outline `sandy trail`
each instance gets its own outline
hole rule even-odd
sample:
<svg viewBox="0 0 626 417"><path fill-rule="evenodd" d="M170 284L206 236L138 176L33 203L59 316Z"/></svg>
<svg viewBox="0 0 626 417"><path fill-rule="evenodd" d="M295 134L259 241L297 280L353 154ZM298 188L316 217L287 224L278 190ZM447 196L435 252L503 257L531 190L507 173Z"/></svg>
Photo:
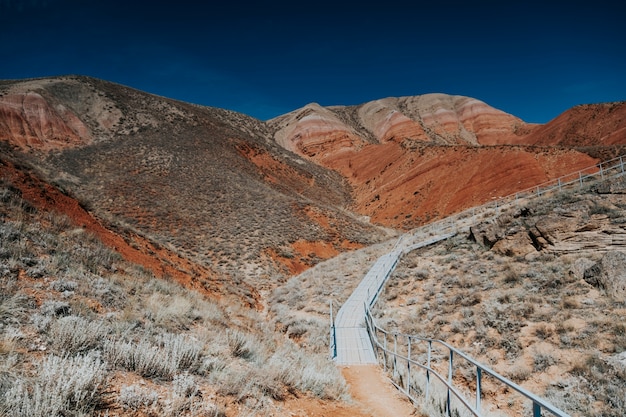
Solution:
<svg viewBox="0 0 626 417"><path fill-rule="evenodd" d="M341 371L349 385L350 393L355 401L362 404L364 410L370 415L374 417L392 417L415 416L419 414L410 401L399 392L391 383L378 366L373 365L342 366Z"/></svg>

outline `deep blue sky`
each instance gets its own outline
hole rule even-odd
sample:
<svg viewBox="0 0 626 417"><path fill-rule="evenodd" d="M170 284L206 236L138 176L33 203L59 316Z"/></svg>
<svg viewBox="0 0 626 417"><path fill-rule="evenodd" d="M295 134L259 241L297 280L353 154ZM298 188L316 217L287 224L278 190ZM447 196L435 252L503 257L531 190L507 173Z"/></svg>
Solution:
<svg viewBox="0 0 626 417"><path fill-rule="evenodd" d="M375 99L437 92L474 97L529 122L544 123L576 104L626 100L626 13L616 0L543 2L535 1L417 1L407 2L381 1L346 5L326 0L294 0L287 4L260 1L251 3L222 0L217 5L202 1L102 1L70 0L26 1L0 0L0 80L73 74L93 76L171 98L238 111L265 120L314 102L324 105L356 105Z"/></svg>

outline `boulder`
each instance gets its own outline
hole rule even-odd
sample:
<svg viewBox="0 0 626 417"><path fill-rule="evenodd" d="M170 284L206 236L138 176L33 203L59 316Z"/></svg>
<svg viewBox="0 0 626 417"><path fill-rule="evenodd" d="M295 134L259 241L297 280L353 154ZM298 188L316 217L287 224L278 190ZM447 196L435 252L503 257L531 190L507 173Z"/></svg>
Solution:
<svg viewBox="0 0 626 417"><path fill-rule="evenodd" d="M500 240L492 246L492 250L497 253L508 256L524 256L530 253L536 252L536 250L531 239L527 233L520 231Z"/></svg>
<svg viewBox="0 0 626 417"><path fill-rule="evenodd" d="M626 193L626 176L620 176L620 177L604 181L592 187L593 190L599 194L622 194Z"/></svg>
<svg viewBox="0 0 626 417"><path fill-rule="evenodd" d="M505 229L496 223L488 222L484 222L470 227L470 234L469 238L481 244L490 249L494 246L497 242L505 237Z"/></svg>
<svg viewBox="0 0 626 417"><path fill-rule="evenodd" d="M607 295L620 302L626 302L626 254L618 251L613 251L605 254L601 260L585 271L584 276L585 281L592 285L605 291Z"/></svg>
<svg viewBox="0 0 626 417"><path fill-rule="evenodd" d="M576 259L572 265L569 271L569 275L577 279L584 279L585 273L588 270L593 267L596 263L592 260L588 258L581 257Z"/></svg>

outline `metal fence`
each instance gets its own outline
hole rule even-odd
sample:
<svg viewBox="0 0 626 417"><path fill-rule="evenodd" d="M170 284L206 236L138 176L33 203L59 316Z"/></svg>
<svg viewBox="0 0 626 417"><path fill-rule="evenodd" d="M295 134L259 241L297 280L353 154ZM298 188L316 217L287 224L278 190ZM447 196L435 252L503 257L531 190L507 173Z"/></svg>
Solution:
<svg viewBox="0 0 626 417"><path fill-rule="evenodd" d="M507 400L507 406L511 408L532 409L533 417L540 417L543 410L559 417L569 417L568 414L468 356L464 353L442 341L394 332L388 332L377 325L369 308L365 305L366 328L378 360L389 375L394 385L415 403L430 403L447 416L460 415L464 410L474 416L483 416L482 401L485 384L489 385L489 392L512 391L516 393L518 398Z"/></svg>

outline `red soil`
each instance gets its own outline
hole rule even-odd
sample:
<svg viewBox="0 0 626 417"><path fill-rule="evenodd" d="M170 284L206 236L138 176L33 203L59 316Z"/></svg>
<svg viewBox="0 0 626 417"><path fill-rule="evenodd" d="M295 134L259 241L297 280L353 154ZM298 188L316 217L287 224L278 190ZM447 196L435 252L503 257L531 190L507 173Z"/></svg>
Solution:
<svg viewBox="0 0 626 417"><path fill-rule="evenodd" d="M58 190L35 176L19 169L9 162L0 160L0 177L6 178L15 187L20 190L24 199L40 210L49 212L54 211L68 216L74 223L97 236L104 244L118 253L127 261L140 265L162 278L171 278L186 287L195 290L204 295L213 298L219 298L227 293L222 282L213 271L203 266L196 264L165 248L158 246L144 238L135 234L128 233L125 238L108 229L86 210L74 199L62 193ZM255 289L250 288L257 301L259 296Z"/></svg>
<svg viewBox="0 0 626 417"><path fill-rule="evenodd" d="M394 142L374 144L335 159L327 159L328 166L337 170L349 180L355 189L356 211L369 216L373 221L384 225L409 229L433 219L440 218L473 206L485 203L497 198L506 196L549 180L595 164L597 160L585 154L572 150L560 150L538 151L521 147L466 147L462 146L448 147L425 147L408 153L401 145Z"/></svg>

